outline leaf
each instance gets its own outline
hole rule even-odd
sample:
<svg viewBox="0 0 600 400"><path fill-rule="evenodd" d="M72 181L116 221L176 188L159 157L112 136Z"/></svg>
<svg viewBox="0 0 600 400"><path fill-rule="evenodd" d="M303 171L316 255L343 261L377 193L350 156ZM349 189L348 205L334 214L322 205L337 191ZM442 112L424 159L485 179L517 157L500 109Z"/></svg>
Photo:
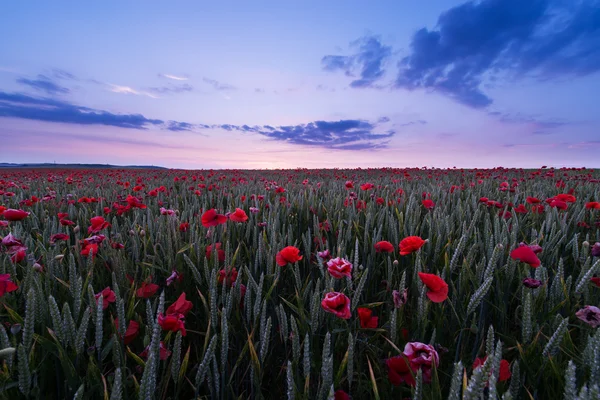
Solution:
<svg viewBox="0 0 600 400"><path fill-rule="evenodd" d="M126 348L127 355L131 358L139 365L143 368L145 368L145 362L137 355L131 351L129 347Z"/></svg>
<svg viewBox="0 0 600 400"><path fill-rule="evenodd" d="M9 314L12 320L16 323L23 324L23 318L16 312L9 307L4 303L3 304L3 305Z"/></svg>
<svg viewBox="0 0 600 400"><path fill-rule="evenodd" d="M179 373L178 380L178 385L181 385L181 383L186 374L188 366L189 358L191 347L192 346L188 346L188 348L182 362Z"/></svg>
<svg viewBox="0 0 600 400"><path fill-rule="evenodd" d="M370 379L372 384L374 395L375 400L380 400L379 393L376 381L372 367L371 362L369 357L367 355L367 359L369 368Z"/></svg>

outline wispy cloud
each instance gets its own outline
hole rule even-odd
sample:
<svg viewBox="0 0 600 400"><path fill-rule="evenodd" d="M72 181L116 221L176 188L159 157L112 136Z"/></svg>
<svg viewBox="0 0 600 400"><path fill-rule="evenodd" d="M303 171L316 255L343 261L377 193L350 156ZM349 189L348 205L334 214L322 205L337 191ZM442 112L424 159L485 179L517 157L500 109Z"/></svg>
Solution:
<svg viewBox="0 0 600 400"><path fill-rule="evenodd" d="M54 82L48 77L44 75L38 75L36 79L20 78L17 79L17 82L28 87L47 94L50 95L66 94L70 92L68 88L61 86Z"/></svg>
<svg viewBox="0 0 600 400"><path fill-rule="evenodd" d="M170 74L166 74L160 73L157 75L160 77L178 81L185 81L189 79L187 76L182 76Z"/></svg>
<svg viewBox="0 0 600 400"><path fill-rule="evenodd" d="M57 99L32 97L24 94L0 92L0 117L8 117L42 121L84 125L101 125L137 129L145 129L152 127L174 131L193 130L193 125L184 122L170 121L147 118L140 114L119 114L81 106Z"/></svg>
<svg viewBox="0 0 600 400"><path fill-rule="evenodd" d="M56 79L71 80L77 81L80 79L73 74L65 70L57 68L53 68L51 72L53 77L58 78Z"/></svg>
<svg viewBox="0 0 600 400"><path fill-rule="evenodd" d="M354 76L355 69L358 69L358 79L353 80L349 86L356 88L373 87L375 82L382 78L385 73L384 64L391 55L391 47L383 45L378 37L374 36L366 36L351 43L351 47L357 48L357 52L349 56L331 55L324 56L321 61L323 68L328 71L336 71L341 70L348 76Z"/></svg>
<svg viewBox="0 0 600 400"><path fill-rule="evenodd" d="M508 124L519 124L531 127L531 133L535 135L546 135L552 133L553 130L566 126L573 125L573 122L562 120L545 118L537 116L527 115L520 113L504 113L496 111L491 111L487 114L496 118L501 122Z"/></svg>
<svg viewBox="0 0 600 400"><path fill-rule="evenodd" d="M128 86L117 85L113 84L108 84L109 87L111 92L125 94L139 95L146 96L152 98L158 98L158 96L157 96L152 93L146 91L142 91L134 89Z"/></svg>
<svg viewBox="0 0 600 400"><path fill-rule="evenodd" d="M194 90L194 89L191 85L186 83L180 84L173 84L169 83L168 85L157 87L152 87L148 88L148 92L159 94L174 94L179 93L190 92Z"/></svg>
<svg viewBox="0 0 600 400"><path fill-rule="evenodd" d="M216 80L204 77L203 77L202 81L208 84L218 91L227 91L236 90L236 87L232 85L220 82Z"/></svg>

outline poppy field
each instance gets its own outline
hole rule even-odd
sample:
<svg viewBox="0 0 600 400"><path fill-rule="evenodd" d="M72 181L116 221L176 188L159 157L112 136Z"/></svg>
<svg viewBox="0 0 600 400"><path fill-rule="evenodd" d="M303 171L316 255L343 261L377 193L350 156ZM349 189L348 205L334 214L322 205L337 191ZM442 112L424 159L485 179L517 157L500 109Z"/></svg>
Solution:
<svg viewBox="0 0 600 400"><path fill-rule="evenodd" d="M0 398L47 399L507 399L600 399L600 172L582 168L541 169L473 169L235 170L201 171L134 169L0 169Z"/></svg>

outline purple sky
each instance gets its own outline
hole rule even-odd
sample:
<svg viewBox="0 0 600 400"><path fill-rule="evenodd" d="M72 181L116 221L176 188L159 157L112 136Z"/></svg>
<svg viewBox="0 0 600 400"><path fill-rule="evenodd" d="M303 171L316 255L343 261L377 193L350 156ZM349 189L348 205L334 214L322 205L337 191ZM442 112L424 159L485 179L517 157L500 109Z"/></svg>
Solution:
<svg viewBox="0 0 600 400"><path fill-rule="evenodd" d="M600 88L600 3L596 1L532 0L489 0L469 2L431 0L426 2L379 1L375 2L322 1L286 2L168 2L116 1L64 3L41 1L0 3L0 37L11 39L0 41L0 162L102 163L158 165L176 168L262 168L424 166L437 167L538 167L542 165L600 167L600 118L597 105Z"/></svg>

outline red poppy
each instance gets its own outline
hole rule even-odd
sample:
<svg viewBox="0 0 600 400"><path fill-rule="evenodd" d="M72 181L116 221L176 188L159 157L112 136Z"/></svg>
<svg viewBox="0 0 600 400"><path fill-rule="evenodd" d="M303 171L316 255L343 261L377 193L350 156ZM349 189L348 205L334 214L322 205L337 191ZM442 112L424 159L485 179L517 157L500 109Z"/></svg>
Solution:
<svg viewBox="0 0 600 400"><path fill-rule="evenodd" d="M414 373L411 368L409 361L405 355L401 354L402 355L395 356L385 360L388 371L388 378L391 384L398 386L404 382L411 386L415 386L416 382L414 377Z"/></svg>
<svg viewBox="0 0 600 400"><path fill-rule="evenodd" d="M351 263L347 260L339 257L331 259L326 263L328 271L334 278L339 279L346 277L351 278L352 271L353 267Z"/></svg>
<svg viewBox="0 0 600 400"><path fill-rule="evenodd" d="M162 313L158 317L158 323L162 329L168 331L175 332L182 331L182 336L186 336L185 323L183 314L170 314L164 317Z"/></svg>
<svg viewBox="0 0 600 400"><path fill-rule="evenodd" d="M11 259L11 260L14 264L18 264L26 258L26 252L27 248L23 246L15 246L10 249Z"/></svg>
<svg viewBox="0 0 600 400"><path fill-rule="evenodd" d="M339 389L334 394L334 400L350 400L350 399L349 395L345 392L343 390Z"/></svg>
<svg viewBox="0 0 600 400"><path fill-rule="evenodd" d="M394 247L393 244L388 241L380 241L375 244L375 248L376 252L385 252L390 253L394 251Z"/></svg>
<svg viewBox="0 0 600 400"><path fill-rule="evenodd" d="M244 210L238 208L237 207L235 212L229 215L230 220L234 221L235 222L246 222L248 219L248 217Z"/></svg>
<svg viewBox="0 0 600 400"><path fill-rule="evenodd" d="M57 241L61 240L64 241L69 239L69 235L68 235L64 233L58 233L50 236L50 243L53 244Z"/></svg>
<svg viewBox="0 0 600 400"><path fill-rule="evenodd" d="M279 266L285 266L289 263L294 263L300 261L303 257L299 255L300 250L294 246L287 246L277 253L276 257L276 261Z"/></svg>
<svg viewBox="0 0 600 400"><path fill-rule="evenodd" d="M352 181L346 181L345 186L347 189L351 189L354 188L354 185Z"/></svg>
<svg viewBox="0 0 600 400"><path fill-rule="evenodd" d="M225 258L225 251L221 249L221 243L218 242L214 244L214 245L217 251L218 259L219 262L224 262ZM210 260L212 253L213 245L210 245L206 247L205 253L206 257Z"/></svg>
<svg viewBox="0 0 600 400"><path fill-rule="evenodd" d="M435 207L435 203L430 199L426 199L422 201L422 205L427 209L430 210L434 208Z"/></svg>
<svg viewBox="0 0 600 400"><path fill-rule="evenodd" d="M98 252L98 245L96 244L89 244L85 242L84 243L81 252L81 256L89 257L90 252L92 256L95 256Z"/></svg>
<svg viewBox="0 0 600 400"><path fill-rule="evenodd" d="M98 293L95 296L96 300L96 304L101 295L103 299L103 310L104 310L108 307L110 303L114 303L116 300L116 296L114 292L109 288L111 287L106 287L102 292Z"/></svg>
<svg viewBox="0 0 600 400"><path fill-rule="evenodd" d="M527 197L526 200L527 203L532 204L536 204L541 203L541 200L537 199L539 198L531 197Z"/></svg>
<svg viewBox="0 0 600 400"><path fill-rule="evenodd" d="M560 194L556 196L555 195L555 199L566 202L571 203L572 203L576 202L576 197L569 193L570 194Z"/></svg>
<svg viewBox="0 0 600 400"><path fill-rule="evenodd" d="M167 359L172 353L165 347L163 342L161 340L159 347L159 357L161 361L163 361ZM142 358L144 358L148 357L149 349L149 345L148 345L143 352L138 355Z"/></svg>
<svg viewBox="0 0 600 400"><path fill-rule="evenodd" d="M7 208L3 206L0 206L0 214L1 216L4 212L5 210L6 212Z"/></svg>
<svg viewBox="0 0 600 400"><path fill-rule="evenodd" d="M186 294L187 293L183 292L176 301L168 307L167 312L166 310L167 315L174 314L182 314L184 317L192 309L193 305L191 301L186 301Z"/></svg>
<svg viewBox="0 0 600 400"><path fill-rule="evenodd" d="M138 336L139 332L139 323L133 320L131 320L126 330L124 338L124 344L127 345L130 343ZM118 332L119 327L119 323L118 319L115 320L115 325Z"/></svg>
<svg viewBox="0 0 600 400"><path fill-rule="evenodd" d="M427 241L418 236L410 236L405 238L399 243L400 255L403 256L410 254L420 249Z"/></svg>
<svg viewBox="0 0 600 400"><path fill-rule="evenodd" d="M225 269L221 269L218 274L218 281L221 286L224 280L226 283L230 288L237 279L238 273L237 268L233 267L228 273Z"/></svg>
<svg viewBox="0 0 600 400"><path fill-rule="evenodd" d="M519 214L526 214L528 211L522 203L515 208L514 209L515 212Z"/></svg>
<svg viewBox="0 0 600 400"><path fill-rule="evenodd" d="M600 202L587 202L585 206L586 209L593 209L600 210Z"/></svg>
<svg viewBox="0 0 600 400"><path fill-rule="evenodd" d="M548 203L550 207L557 208L561 210L566 210L568 207L567 203L561 200L554 198L552 199L548 199L550 200Z"/></svg>
<svg viewBox="0 0 600 400"><path fill-rule="evenodd" d="M498 380L501 382L508 380L512 374L510 370L510 366L508 360L502 359L500 363L500 368ZM474 362L472 366L473 370L483 365L487 359L487 356L481 358L477 357ZM492 372L490 370L490 375Z"/></svg>
<svg viewBox="0 0 600 400"><path fill-rule="evenodd" d="M368 182L366 183L361 185L361 190L366 191L370 190L370 189L374 188L374 185L372 183L368 183Z"/></svg>
<svg viewBox="0 0 600 400"><path fill-rule="evenodd" d="M137 297L145 298L146 299L151 297L156 293L159 288L158 284L148 283L145 281L143 281L140 287L137 289L136 294Z"/></svg>
<svg viewBox="0 0 600 400"><path fill-rule="evenodd" d="M72 221L65 218L61 219L60 218L59 222L61 225L62 226L72 226L76 224Z"/></svg>
<svg viewBox="0 0 600 400"><path fill-rule="evenodd" d="M18 286L13 282L11 280L10 274L0 274L0 297L4 296L4 294L12 292L18 289Z"/></svg>
<svg viewBox="0 0 600 400"><path fill-rule="evenodd" d="M441 278L435 274L431 274L419 272L419 277L428 289L427 295L430 300L435 303L440 303L444 301L448 298L448 284Z"/></svg>
<svg viewBox="0 0 600 400"><path fill-rule="evenodd" d="M520 246L516 248L510 253L510 257L515 260L520 260L520 261L530 265L531 267L536 268L540 266L541 262L532 249L529 246L525 245L524 246Z"/></svg>
<svg viewBox="0 0 600 400"><path fill-rule="evenodd" d="M591 280L590 281L596 285L598 287L600 287L600 277L593 277L589 279Z"/></svg>
<svg viewBox="0 0 600 400"><path fill-rule="evenodd" d="M377 328L378 322L378 317L372 316L372 309L359 307L357 310L360 322L361 328L366 329L373 329Z"/></svg>
<svg viewBox="0 0 600 400"><path fill-rule="evenodd" d="M178 228L180 232L187 232L187 231L189 228L189 223L187 222L182 222L179 226L179 228Z"/></svg>
<svg viewBox="0 0 600 400"><path fill-rule="evenodd" d="M351 318L350 300L347 296L342 293L336 292L328 292L323 299L321 303L322 308L327 312L332 313L338 317L343 319L347 319Z"/></svg>
<svg viewBox="0 0 600 400"><path fill-rule="evenodd" d="M136 197L132 196L133 195L128 195L126 199L127 202L129 207L134 208L145 209L148 207L147 206L140 202L142 201Z"/></svg>
<svg viewBox="0 0 600 400"><path fill-rule="evenodd" d="M208 228L209 227L217 226L223 224L227 222L227 216L220 214L219 215L215 209L210 209L203 213L201 220L203 226Z"/></svg>
<svg viewBox="0 0 600 400"><path fill-rule="evenodd" d="M6 220L11 221L20 221L26 218L30 213L23 210L17 209L6 209L2 214Z"/></svg>
<svg viewBox="0 0 600 400"><path fill-rule="evenodd" d="M97 233L102 230L110 226L110 224L101 216L97 216L90 219L91 225L88 229L88 234L95 233Z"/></svg>

